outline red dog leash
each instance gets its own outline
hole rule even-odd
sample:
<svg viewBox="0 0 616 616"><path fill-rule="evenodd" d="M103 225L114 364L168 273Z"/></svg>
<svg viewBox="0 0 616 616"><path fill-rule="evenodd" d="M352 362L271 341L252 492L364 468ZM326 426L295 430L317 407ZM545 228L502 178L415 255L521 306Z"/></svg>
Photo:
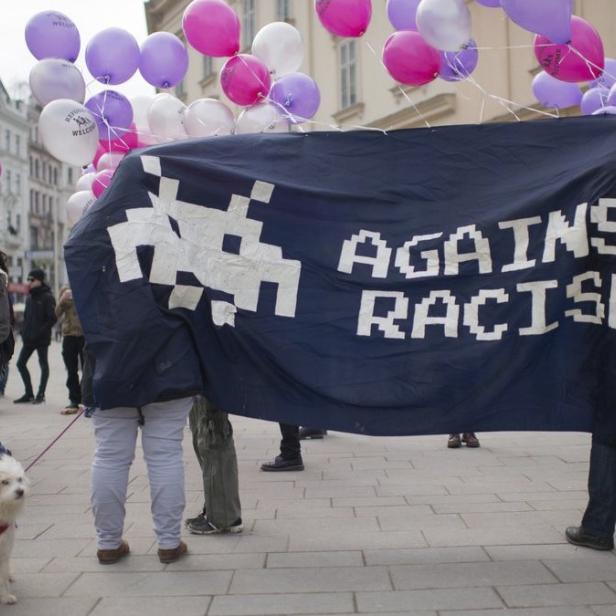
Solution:
<svg viewBox="0 0 616 616"><path fill-rule="evenodd" d="M25 470L26 472L46 454L52 447L71 427L81 416L84 412L84 409L81 409L77 415L66 427L37 457L29 464Z"/></svg>

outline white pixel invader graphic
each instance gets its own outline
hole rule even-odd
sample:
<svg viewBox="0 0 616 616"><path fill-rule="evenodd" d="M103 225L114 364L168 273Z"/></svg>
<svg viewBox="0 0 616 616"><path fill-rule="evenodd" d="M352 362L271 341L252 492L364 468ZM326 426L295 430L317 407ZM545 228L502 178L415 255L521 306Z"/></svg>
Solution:
<svg viewBox="0 0 616 616"><path fill-rule="evenodd" d="M173 287L168 308L196 309L205 287L232 295L234 302L212 301L212 317L215 324L234 326L237 309L256 311L262 282L277 283L277 294L274 312L278 316L295 317L301 262L283 258L281 247L260 242L263 222L247 218L250 201L270 203L275 185L256 180L249 197L233 194L226 211L177 200L179 181L162 176L160 158L153 156L141 156L144 172L160 177L159 194L148 193L152 206L126 210L127 221L107 228L115 253L119 279L125 282L143 277L137 254L138 246L154 246L154 253L149 282ZM177 284L178 272L193 273L202 287ZM238 255L222 250L226 236L239 238ZM173 229L171 219L175 220L179 229L179 236Z"/></svg>

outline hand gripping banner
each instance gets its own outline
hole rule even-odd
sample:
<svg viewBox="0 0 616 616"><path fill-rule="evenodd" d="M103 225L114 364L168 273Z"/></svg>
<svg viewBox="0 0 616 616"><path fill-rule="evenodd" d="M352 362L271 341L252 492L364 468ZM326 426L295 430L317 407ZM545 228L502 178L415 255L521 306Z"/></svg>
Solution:
<svg viewBox="0 0 616 616"><path fill-rule="evenodd" d="M95 396L101 408L143 404L201 392L224 410L248 416L367 434L399 435L498 430L593 430L616 436L616 153L616 120L607 116L511 124L449 127L405 131L252 135L214 138L153 147L130 155L121 165L111 186L76 226L66 247L67 268L89 347L96 357Z"/></svg>

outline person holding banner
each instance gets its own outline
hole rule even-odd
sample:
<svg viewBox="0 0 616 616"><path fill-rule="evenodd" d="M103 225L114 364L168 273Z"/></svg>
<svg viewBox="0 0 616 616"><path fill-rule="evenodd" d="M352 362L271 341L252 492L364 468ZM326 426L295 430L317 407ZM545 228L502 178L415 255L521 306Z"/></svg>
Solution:
<svg viewBox="0 0 616 616"><path fill-rule="evenodd" d="M480 443L474 432L467 432L462 434L461 437L459 433L453 433L449 435L447 444L448 448L460 448L463 442L467 447L472 448L476 448L480 447Z"/></svg>
<svg viewBox="0 0 616 616"><path fill-rule="evenodd" d="M279 423L279 425L282 437L280 445L280 454L273 461L261 464L261 470L267 472L304 471L304 466L301 454L300 433L300 428L296 425L283 423Z"/></svg>

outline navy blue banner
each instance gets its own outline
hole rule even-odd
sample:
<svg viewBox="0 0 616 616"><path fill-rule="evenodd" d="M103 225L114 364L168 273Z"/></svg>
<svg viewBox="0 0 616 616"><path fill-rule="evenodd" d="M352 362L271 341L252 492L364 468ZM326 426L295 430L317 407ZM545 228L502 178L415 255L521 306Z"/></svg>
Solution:
<svg viewBox="0 0 616 616"><path fill-rule="evenodd" d="M232 136L158 146L132 154L122 163L111 186L76 227L65 249L68 272L89 347L96 356L95 397L102 408L136 405L202 392L226 411L243 415L367 434L398 435L499 430L597 430L616 435L613 407L616 385L616 120L607 116L514 124L450 127L404 131Z"/></svg>

